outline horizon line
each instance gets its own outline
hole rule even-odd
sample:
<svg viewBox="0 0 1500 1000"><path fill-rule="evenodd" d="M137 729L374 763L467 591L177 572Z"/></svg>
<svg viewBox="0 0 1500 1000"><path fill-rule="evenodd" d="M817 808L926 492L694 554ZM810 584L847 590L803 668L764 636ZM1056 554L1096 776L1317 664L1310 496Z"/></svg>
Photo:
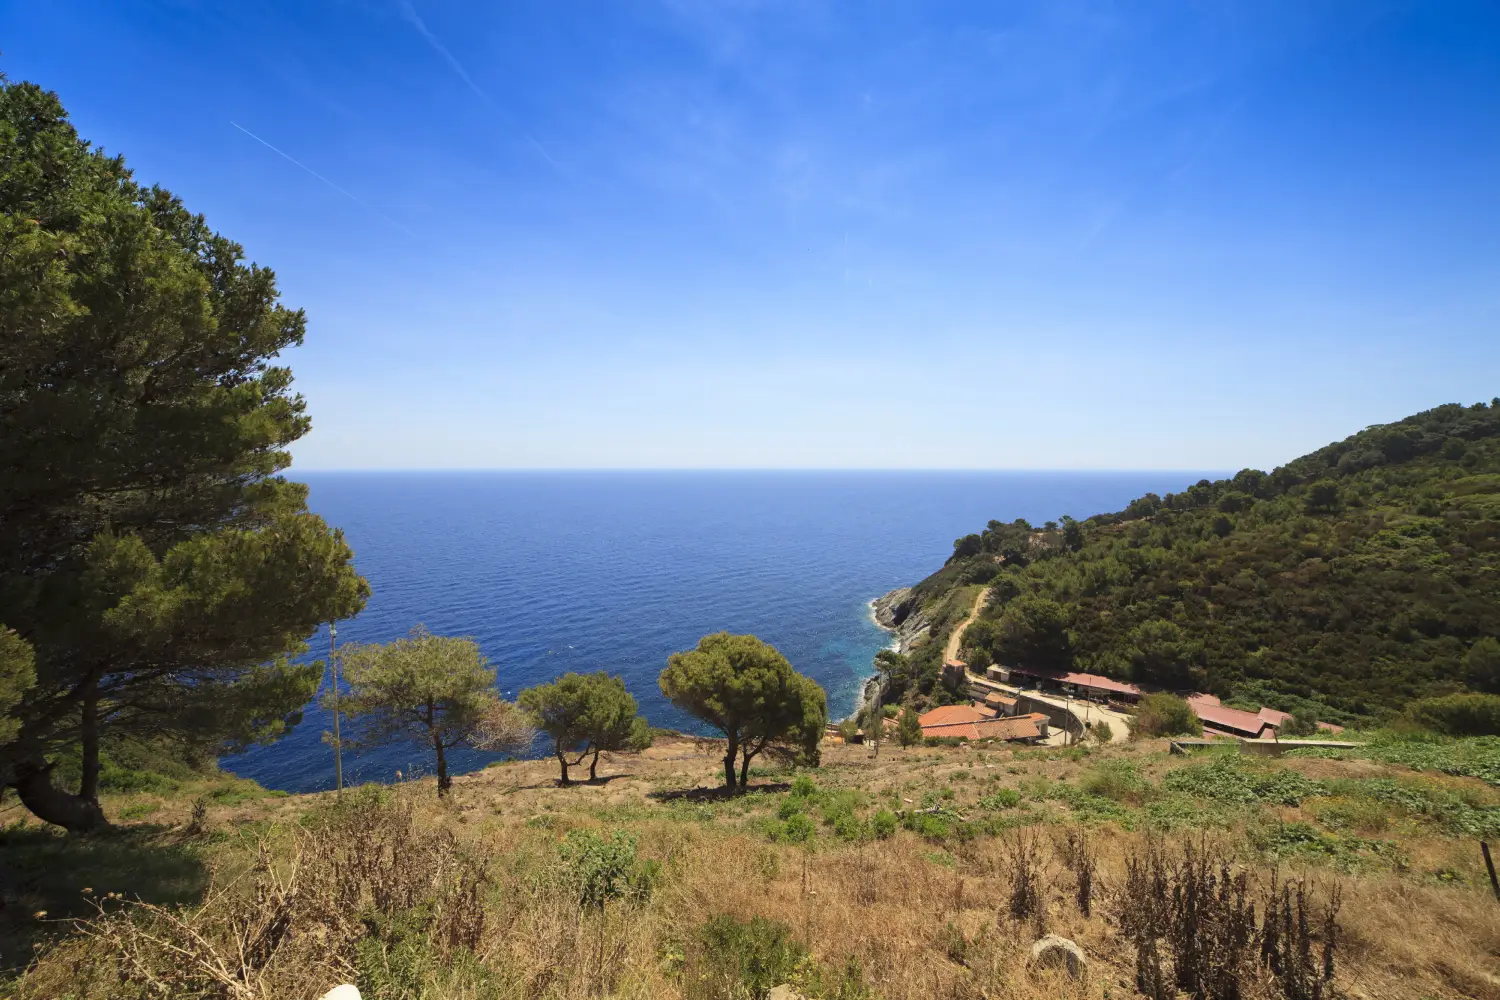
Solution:
<svg viewBox="0 0 1500 1000"><path fill-rule="evenodd" d="M1060 474L1073 473L1232 473L1240 470L1227 468L1151 467L896 467L728 466L705 467L689 466L514 466L376 467L352 466L348 467L289 467L280 473L284 475L293 472L337 473L663 473L988 473Z"/></svg>

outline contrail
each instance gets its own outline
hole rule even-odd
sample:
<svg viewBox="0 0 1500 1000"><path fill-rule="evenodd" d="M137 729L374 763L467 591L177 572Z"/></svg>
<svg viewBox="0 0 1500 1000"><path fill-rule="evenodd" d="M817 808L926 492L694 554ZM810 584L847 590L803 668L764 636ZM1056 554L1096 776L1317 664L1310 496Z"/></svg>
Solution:
<svg viewBox="0 0 1500 1000"><path fill-rule="evenodd" d="M426 25L409 0L401 0L400 6L402 17L417 30L432 49L440 55L449 66L474 94L492 108L506 117L510 118L473 79L459 60ZM522 129L521 135L552 168L562 171L563 167L534 136Z"/></svg>
<svg viewBox="0 0 1500 1000"><path fill-rule="evenodd" d="M492 103L487 93L476 84L459 61L427 27L408 0L404 0L401 4L402 15L424 38L433 49L440 55L475 94L488 103Z"/></svg>
<svg viewBox="0 0 1500 1000"><path fill-rule="evenodd" d="M364 208L372 212L389 224L414 237L415 233L354 194L348 191L275 146L231 120L229 124L328 186Z"/></svg>

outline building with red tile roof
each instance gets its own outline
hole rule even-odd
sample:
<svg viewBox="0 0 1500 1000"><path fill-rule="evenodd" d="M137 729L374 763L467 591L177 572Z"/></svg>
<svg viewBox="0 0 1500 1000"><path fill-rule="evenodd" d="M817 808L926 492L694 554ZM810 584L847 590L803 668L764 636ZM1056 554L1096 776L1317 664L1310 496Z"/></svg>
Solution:
<svg viewBox="0 0 1500 1000"><path fill-rule="evenodd" d="M1265 707L1261 707L1258 714L1279 731L1284 724L1292 718L1292 714ZM1343 727L1335 724L1320 721L1316 724L1320 730L1336 734L1343 732Z"/></svg>
<svg viewBox="0 0 1500 1000"><path fill-rule="evenodd" d="M1011 673L1074 688L1083 694L1095 694L1127 701L1135 701L1145 693L1135 684L1120 681L1101 675L1075 671L1065 671L1026 667L1010 667Z"/></svg>
<svg viewBox="0 0 1500 1000"><path fill-rule="evenodd" d="M1018 704L1017 699L995 692L991 692L984 697L984 704L988 707L995 710L998 714L1007 716L1014 715Z"/></svg>
<svg viewBox="0 0 1500 1000"><path fill-rule="evenodd" d="M1252 738L1260 738L1266 729L1275 730L1276 726L1258 714L1222 706L1218 698L1210 695L1193 694L1186 699L1204 726L1206 731L1211 730L1219 734Z"/></svg>
<svg viewBox="0 0 1500 1000"><path fill-rule="evenodd" d="M997 718L971 705L949 705L933 709L918 718L924 737L976 739L1033 740L1045 733L1036 718L1046 721L1045 715L1010 718Z"/></svg>

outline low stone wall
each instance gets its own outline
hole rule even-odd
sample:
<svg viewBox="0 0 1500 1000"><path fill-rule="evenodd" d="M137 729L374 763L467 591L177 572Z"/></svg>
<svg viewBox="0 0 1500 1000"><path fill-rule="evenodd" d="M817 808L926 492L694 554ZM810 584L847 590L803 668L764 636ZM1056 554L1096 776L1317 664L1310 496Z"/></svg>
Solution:
<svg viewBox="0 0 1500 1000"><path fill-rule="evenodd" d="M1018 715L1037 713L1046 715L1052 727L1063 729L1073 737L1081 739L1085 732L1084 724L1079 717L1063 707L1036 699L1024 694L1016 694Z"/></svg>

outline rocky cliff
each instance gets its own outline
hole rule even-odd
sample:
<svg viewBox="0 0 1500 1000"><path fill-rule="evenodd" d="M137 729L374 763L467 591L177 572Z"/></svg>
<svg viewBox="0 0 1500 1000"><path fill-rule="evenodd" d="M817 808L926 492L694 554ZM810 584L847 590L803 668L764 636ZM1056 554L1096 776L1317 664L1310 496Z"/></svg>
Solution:
<svg viewBox="0 0 1500 1000"><path fill-rule="evenodd" d="M922 638L928 635L930 630L929 615L920 608L912 587L895 589L871 602L876 622L894 633L898 651L905 654Z"/></svg>

